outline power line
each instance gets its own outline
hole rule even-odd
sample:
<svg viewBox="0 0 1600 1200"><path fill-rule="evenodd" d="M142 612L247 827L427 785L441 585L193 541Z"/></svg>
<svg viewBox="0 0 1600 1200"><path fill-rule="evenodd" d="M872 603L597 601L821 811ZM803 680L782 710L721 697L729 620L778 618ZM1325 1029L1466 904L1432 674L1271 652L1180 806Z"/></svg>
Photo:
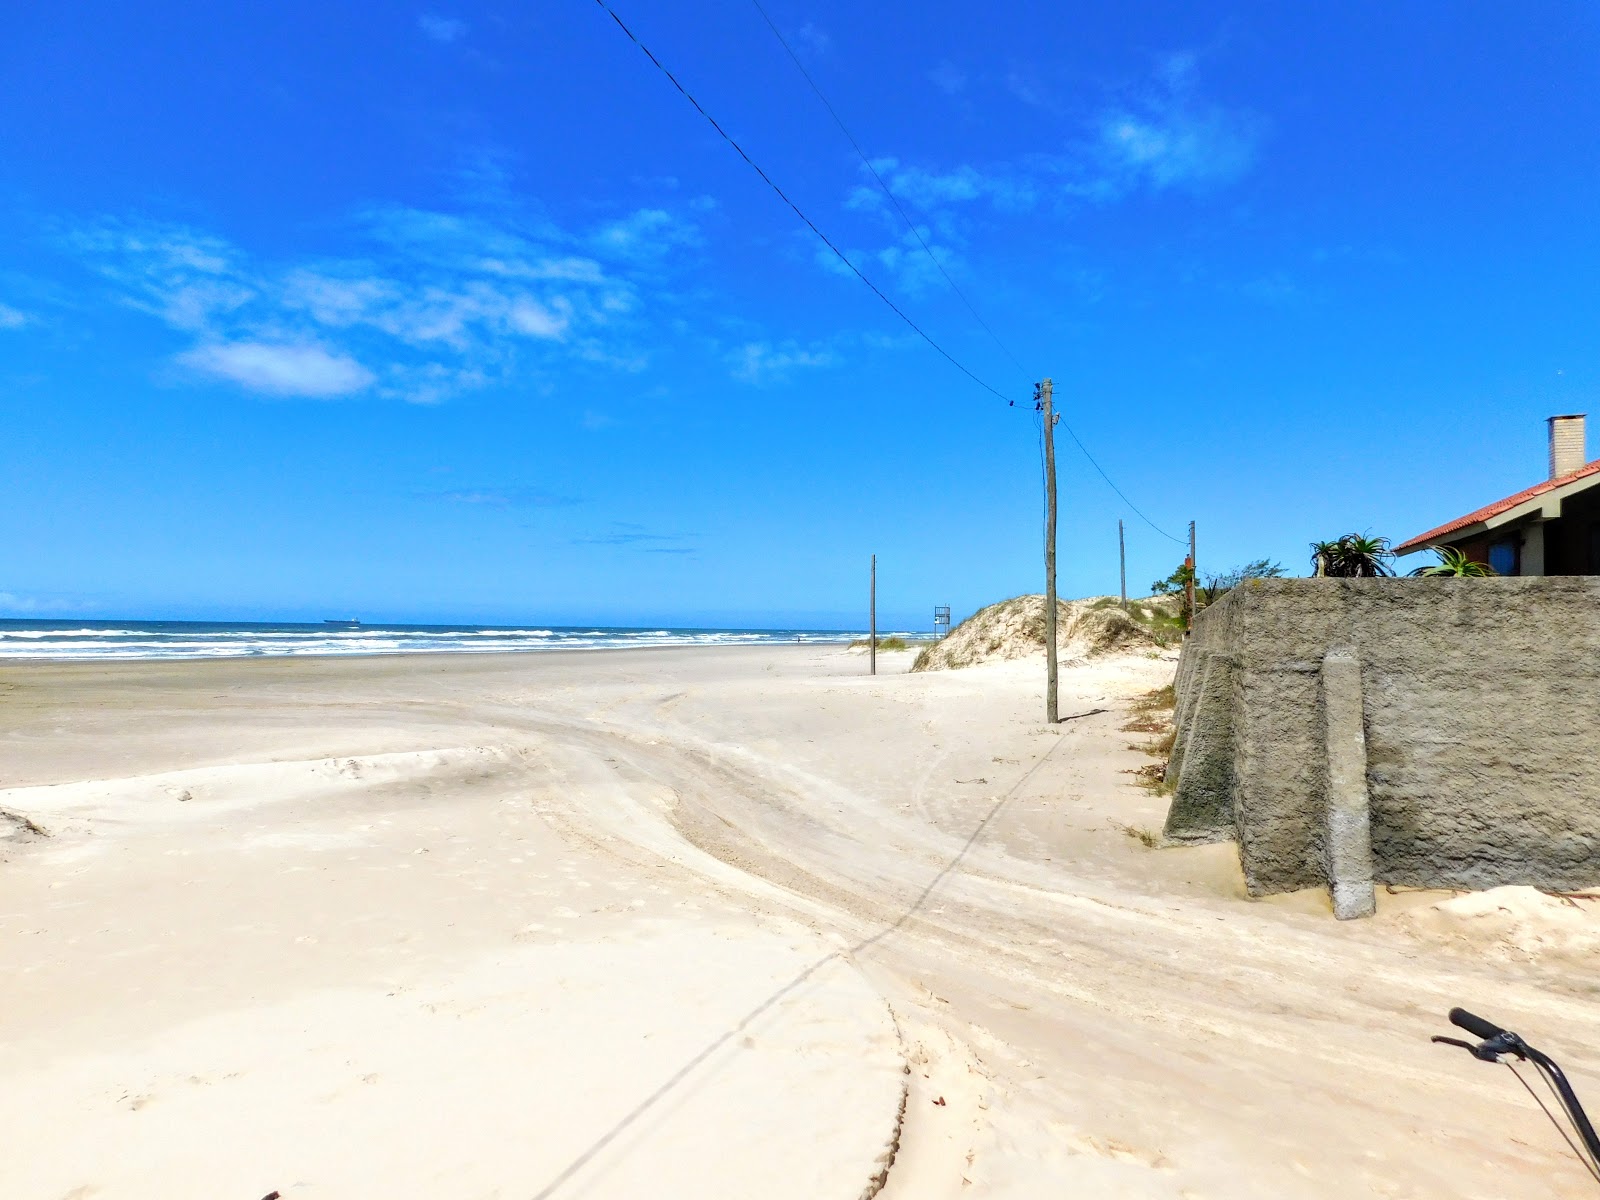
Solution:
<svg viewBox="0 0 1600 1200"><path fill-rule="evenodd" d="M779 186L721 126L651 51L634 34L605 0L596 0L597 5L610 15L615 23L716 131L841 262L910 328L938 353L975 383L1001 400L1014 405L1014 400L983 380L948 352L905 313L840 250Z"/></svg>
<svg viewBox="0 0 1600 1200"><path fill-rule="evenodd" d="M979 313L975 306L953 279L871 160L760 2L752 0L754 6L846 138L925 253L954 293L959 297L969 312L1002 352L1031 383L1034 379Z"/></svg>
<svg viewBox="0 0 1600 1200"><path fill-rule="evenodd" d="M1011 406L1015 406L1015 401L978 376L946 350L915 322L854 264L839 248L799 207L767 173L760 165L756 163L740 144L727 133L718 122L640 39L633 32L605 0L596 0L597 6L610 16L617 26L712 127L720 137L730 145L746 163L795 214L806 226L833 254L854 275L878 297L887 307L932 348L958 370L983 389ZM1161 528L1132 503L1089 452L1075 432L1063 421L1063 427L1079 450L1118 497L1143 521L1161 535L1182 545L1185 539L1176 537ZM996 338L997 343L1004 349L1004 345ZM890 199L895 199L890 192Z"/></svg>
<svg viewBox="0 0 1600 1200"><path fill-rule="evenodd" d="M1187 539L1175 536L1163 529L1135 506L1114 482L1087 449L1070 426L1063 421L1062 426L1079 450L1114 493L1143 521L1159 534L1181 545L1186 544Z"/></svg>
<svg viewBox="0 0 1600 1200"><path fill-rule="evenodd" d="M823 105L925 253L955 294L996 345L1024 376L1032 380L1031 375L981 315L973 303L948 272L883 177L759 0L752 0L753 5ZM1163 530L1128 500L1086 448L1070 426L1063 421L1062 425L1079 450L1111 488L1135 514L1159 534L1182 545L1184 540Z"/></svg>

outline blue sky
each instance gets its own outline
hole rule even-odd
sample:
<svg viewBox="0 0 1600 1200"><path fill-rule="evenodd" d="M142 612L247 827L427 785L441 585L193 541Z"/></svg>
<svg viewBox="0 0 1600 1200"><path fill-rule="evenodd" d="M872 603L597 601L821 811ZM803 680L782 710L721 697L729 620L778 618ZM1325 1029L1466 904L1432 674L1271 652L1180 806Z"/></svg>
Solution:
<svg viewBox="0 0 1600 1200"><path fill-rule="evenodd" d="M1020 403L1009 409L949 366L838 265L591 1L433 6L283 3L269 7L183 3L8 6L0 21L0 460L11 500L0 519L0 616L307 618L354 612L373 620L859 625L874 551L885 623L921 628L938 602L963 611L1040 585L1040 480L1030 381L1052 375L1062 413L1133 503L1173 534L1199 521L1202 570L1269 555L1301 572L1307 541L1357 529L1403 538L1543 477L1545 416L1595 407L1600 306L1600 10L1582 3L1141 4L765 3L768 11L1020 370L952 295L752 5L741 0L615 0L621 16L854 261L961 362ZM1166 574L1183 552L1141 521L1062 438L1061 588L1068 595L1116 590L1116 520L1127 519L1132 584Z"/></svg>

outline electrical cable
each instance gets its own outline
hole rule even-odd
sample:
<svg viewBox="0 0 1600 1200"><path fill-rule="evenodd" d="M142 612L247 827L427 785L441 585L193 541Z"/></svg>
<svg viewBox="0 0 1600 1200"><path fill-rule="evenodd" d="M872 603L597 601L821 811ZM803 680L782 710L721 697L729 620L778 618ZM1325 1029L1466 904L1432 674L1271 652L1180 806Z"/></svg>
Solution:
<svg viewBox="0 0 1600 1200"><path fill-rule="evenodd" d="M711 126L841 263L928 345L974 383L1010 406L1015 406L1015 401L974 373L928 334L863 273L720 124L637 36L605 0L595 0L597 5ZM1181 545L1186 541L1165 531L1129 500L1092 455L1069 425L1060 422L1072 441L1114 493L1143 521L1163 537Z"/></svg>
<svg viewBox="0 0 1600 1200"><path fill-rule="evenodd" d="M878 170L765 9L759 0L751 0L754 6L839 128L906 226L945 281L976 321L1023 376L1033 382L1029 373L981 315L943 265Z"/></svg>
<svg viewBox="0 0 1600 1200"><path fill-rule="evenodd" d="M947 271L878 170L759 0L752 0L753 5L830 115L902 220L951 289L997 346L1025 377L1030 376L1026 369L980 314L974 304ZM1086 448L1071 427L1062 422L1063 427L1079 450L1111 488L1136 515L1158 533L1180 545L1185 544L1185 539L1167 533L1128 500Z"/></svg>
<svg viewBox="0 0 1600 1200"><path fill-rule="evenodd" d="M983 380L948 352L904 312L844 254L728 133L657 57L637 37L605 0L596 0L597 5L610 15L616 24L702 116L834 255L893 312L932 348L975 383L1001 400L1014 405L1014 400Z"/></svg>
<svg viewBox="0 0 1600 1200"><path fill-rule="evenodd" d="M1061 426L1067 433L1079 450L1114 493L1127 505L1129 509L1156 532L1162 536L1180 545L1187 545L1187 539L1173 535L1160 527L1131 501L1111 479L1068 424L1061 422Z"/></svg>

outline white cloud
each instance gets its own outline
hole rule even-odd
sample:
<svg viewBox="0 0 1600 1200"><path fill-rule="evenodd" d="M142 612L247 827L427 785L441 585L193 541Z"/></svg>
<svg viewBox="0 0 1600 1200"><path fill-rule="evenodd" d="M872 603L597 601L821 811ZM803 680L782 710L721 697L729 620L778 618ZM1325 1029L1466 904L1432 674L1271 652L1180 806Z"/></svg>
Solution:
<svg viewBox="0 0 1600 1200"><path fill-rule="evenodd" d="M678 267L672 252L700 240L696 225L666 208L643 208L592 229L569 233L547 222L508 216L504 204L490 214L441 212L392 206L368 210L356 220L354 249L366 256L266 264L218 237L180 226L105 220L65 236L66 246L113 285L115 298L192 339L177 359L184 367L272 395L340 396L368 390L381 397L430 403L541 370L555 354L624 370L641 370L648 360L634 341L648 325L664 272Z"/></svg>
<svg viewBox="0 0 1600 1200"><path fill-rule="evenodd" d="M832 48L832 40L828 34L813 23L807 22L793 36L793 41L815 58L823 57L829 54Z"/></svg>
<svg viewBox="0 0 1600 1200"><path fill-rule="evenodd" d="M537 488L520 486L508 487L469 487L422 494L426 497L464 506L496 509L567 507L583 503L579 498L550 493Z"/></svg>
<svg viewBox="0 0 1600 1200"><path fill-rule="evenodd" d="M298 269L290 272L283 282L282 300L291 307L305 309L317 323L333 327L353 325L365 319L372 310L397 299L395 289L387 280L368 278L336 278L307 269Z"/></svg>
<svg viewBox="0 0 1600 1200"><path fill-rule="evenodd" d="M508 323L514 330L534 337L560 341L565 335L570 323L568 315L556 310L567 306L559 303L545 305L530 299L520 299L512 304L508 314Z"/></svg>
<svg viewBox="0 0 1600 1200"><path fill-rule="evenodd" d="M90 261L101 274L121 286L124 303L156 316L171 326L188 331L204 330L219 316L244 307L255 295L255 289L236 265L234 252L226 242L179 226L108 221L70 235L67 243Z"/></svg>
<svg viewBox="0 0 1600 1200"><path fill-rule="evenodd" d="M751 384L763 384L785 380L796 368L818 368L836 365L838 359L831 349L815 346L804 350L791 341L775 346L765 342L748 342L727 356L734 377Z"/></svg>
<svg viewBox="0 0 1600 1200"><path fill-rule="evenodd" d="M1096 121L1098 159L1110 176L1097 182L1113 194L1139 182L1160 189L1178 186L1200 189L1229 182L1243 174L1253 164L1260 123L1248 113L1205 102L1198 97L1196 57L1188 52L1166 56L1157 66L1155 86L1132 102L1105 110Z"/></svg>
<svg viewBox="0 0 1600 1200"><path fill-rule="evenodd" d="M953 274L962 268L955 251L939 245L927 228L923 226L921 242L909 231L903 234L897 243L880 249L874 256L879 265L892 274L900 288L908 294L916 295L944 284L944 273Z"/></svg>
<svg viewBox="0 0 1600 1200"><path fill-rule="evenodd" d="M1243 174L1253 161L1255 145L1254 129L1217 109L1195 111L1177 108L1140 115L1127 112L1109 112L1100 119L1100 144L1105 160L1115 173L1132 180L1145 182L1158 189L1179 186L1200 187L1228 182Z"/></svg>
<svg viewBox="0 0 1600 1200"><path fill-rule="evenodd" d="M28 323L29 319L27 315L21 311L0 302L0 329L17 329Z"/></svg>
<svg viewBox="0 0 1600 1200"><path fill-rule="evenodd" d="M872 167L895 196L926 212L931 212L957 205L982 200L1001 210L1016 211L1032 207L1038 197L1037 184L1011 167L982 170L966 164L942 171L936 171L902 163L893 156L873 160ZM862 211L887 210L888 204L876 180L854 187L846 202L847 207ZM871 173L863 166L863 173L871 180Z"/></svg>
<svg viewBox="0 0 1600 1200"><path fill-rule="evenodd" d="M679 247L698 245L700 238L695 226L662 209L640 209L627 217L604 225L593 235L592 242L598 252L626 258L653 258Z"/></svg>
<svg viewBox="0 0 1600 1200"><path fill-rule="evenodd" d="M1024 172L1008 166L985 170L966 164L943 170L929 170L886 156L861 169L868 180L854 188L846 200L846 208L878 215L891 241L875 250L849 252L850 259L872 274L872 266L889 273L897 289L913 295L942 280L940 266L952 274L960 267L960 250L966 242L965 232L983 209L1011 214L1036 207L1040 188ZM872 172L885 183L897 202L892 205ZM914 231L906 226L907 217L915 222Z"/></svg>
<svg viewBox="0 0 1600 1200"><path fill-rule="evenodd" d="M485 258L476 265L486 273L512 278L561 281L585 284L601 284L607 282L603 268L592 259L573 256L549 258L532 261Z"/></svg>
<svg viewBox="0 0 1600 1200"><path fill-rule="evenodd" d="M1007 163L929 168L890 156L874 159L844 200L847 209L876 216L889 240L875 249L848 251L848 257L871 277L887 277L898 290L913 294L942 282L942 272L955 275L962 269L961 254L975 226L993 213L1015 214L1085 202L1112 202L1140 188L1200 191L1229 182L1246 172L1254 161L1260 123L1249 114L1203 101L1198 94L1196 56L1178 53L1160 60L1142 90L1100 110L1074 144ZM1034 77L1014 72L1005 82L1015 95L1029 103L1048 105L1052 98L1034 88ZM950 63L941 63L929 76L951 95L965 87L966 77ZM849 273L832 254L817 253L817 261L828 271Z"/></svg>
<svg viewBox="0 0 1600 1200"><path fill-rule="evenodd" d="M281 396L328 398L350 395L368 388L374 381L374 375L354 359L313 344L277 344L247 341L243 342L203 344L178 356L178 362L196 371L234 382L246 389Z"/></svg>
<svg viewBox="0 0 1600 1200"><path fill-rule="evenodd" d="M58 596L44 597L23 595L7 591L0 591L0 611L17 614L94 612L98 605L80 600L64 599Z"/></svg>
<svg viewBox="0 0 1600 1200"><path fill-rule="evenodd" d="M458 19L448 18L432 14L421 14L418 19L418 26L422 33L430 39L441 44L450 44L460 39L467 31L466 23Z"/></svg>
<svg viewBox="0 0 1600 1200"><path fill-rule="evenodd" d="M517 335L552 341L563 341L572 325L574 301L556 291L537 296L520 287L477 280L454 280L421 287L382 277L336 278L310 271L297 271L289 278L281 299L286 308L303 310L315 323L338 330L366 325L412 347L445 346L464 353L503 337ZM596 307L607 310L610 297L601 295Z"/></svg>
<svg viewBox="0 0 1600 1200"><path fill-rule="evenodd" d="M1046 107L1050 104L1051 98L1038 73L1012 70L1006 74L1005 85L1008 92L1021 102L1036 107Z"/></svg>

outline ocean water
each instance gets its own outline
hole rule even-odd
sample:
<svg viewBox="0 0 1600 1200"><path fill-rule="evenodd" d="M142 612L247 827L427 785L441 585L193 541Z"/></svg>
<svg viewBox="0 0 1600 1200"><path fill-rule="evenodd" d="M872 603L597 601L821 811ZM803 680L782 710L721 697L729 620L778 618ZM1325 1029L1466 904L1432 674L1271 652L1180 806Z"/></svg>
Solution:
<svg viewBox="0 0 1600 1200"><path fill-rule="evenodd" d="M145 622L57 621L0 619L0 660L114 660L273 656L339 656L406 653L525 652L679 646L754 645L801 642L842 644L865 634L851 631L568 627L531 625L516 627L363 624L356 629L319 623L281 624L161 621Z"/></svg>

